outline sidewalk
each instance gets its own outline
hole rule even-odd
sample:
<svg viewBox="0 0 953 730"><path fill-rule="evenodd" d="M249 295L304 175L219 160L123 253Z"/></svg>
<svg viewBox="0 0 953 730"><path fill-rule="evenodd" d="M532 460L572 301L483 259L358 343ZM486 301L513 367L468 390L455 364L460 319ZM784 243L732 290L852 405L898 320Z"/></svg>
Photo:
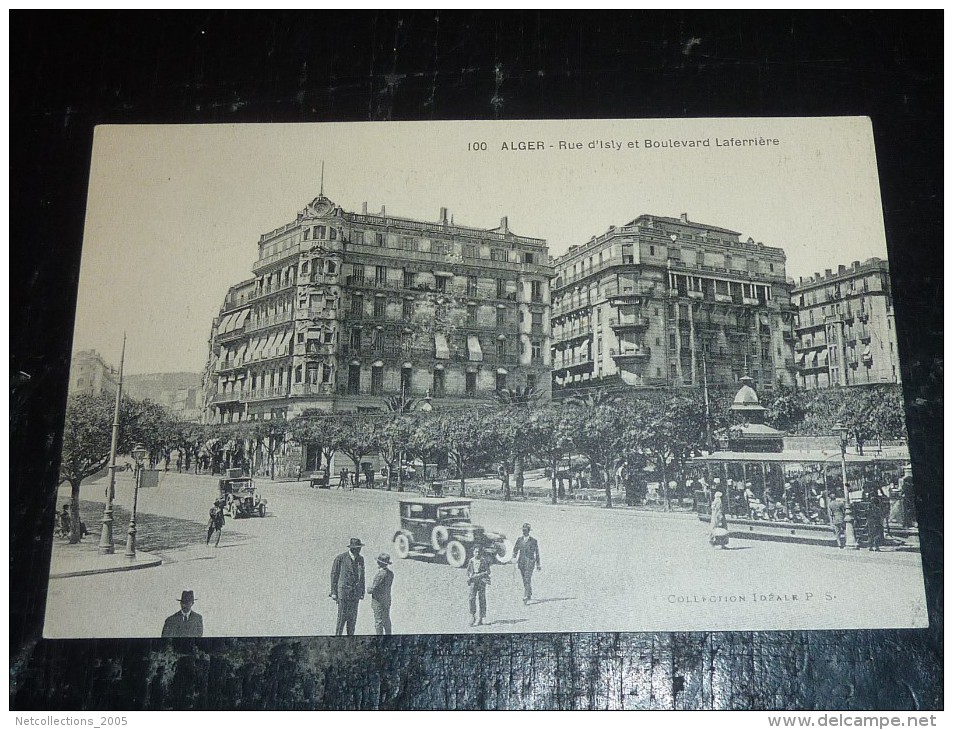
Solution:
<svg viewBox="0 0 953 730"><path fill-rule="evenodd" d="M87 536L86 541L72 545L54 537L49 578L63 578L134 570L158 566L162 564L162 559L153 554L137 550L136 558L131 559L124 556L125 544L116 544L114 554L104 555L99 553L99 536L94 533Z"/></svg>

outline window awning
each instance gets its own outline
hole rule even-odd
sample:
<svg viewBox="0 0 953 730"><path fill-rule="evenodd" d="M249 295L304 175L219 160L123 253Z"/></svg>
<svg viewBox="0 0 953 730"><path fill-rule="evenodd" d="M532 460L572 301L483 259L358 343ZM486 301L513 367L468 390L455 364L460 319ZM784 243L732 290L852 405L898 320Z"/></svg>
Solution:
<svg viewBox="0 0 953 730"><path fill-rule="evenodd" d="M809 367L816 367L818 363L818 351L813 351L815 352L810 353L808 363Z"/></svg>
<svg viewBox="0 0 953 730"><path fill-rule="evenodd" d="M249 309L245 309L238 313L237 312L236 318L232 326L233 329L238 329L243 328L251 310Z"/></svg>
<svg viewBox="0 0 953 730"><path fill-rule="evenodd" d="M260 353L264 340L260 337L256 337L252 342L249 348L248 355L248 360L256 359L260 357Z"/></svg>
<svg viewBox="0 0 953 730"><path fill-rule="evenodd" d="M871 354L870 345L866 346L863 352L863 357L868 358L872 355Z"/></svg>
<svg viewBox="0 0 953 730"><path fill-rule="evenodd" d="M263 356L267 358L274 356L279 335L279 333L273 333L268 339L263 348Z"/></svg>
<svg viewBox="0 0 953 730"><path fill-rule="evenodd" d="M436 358L447 360L450 358L448 342L445 335L441 333L437 333L434 335L435 343L435 350Z"/></svg>
<svg viewBox="0 0 953 730"><path fill-rule="evenodd" d="M283 355L288 354L288 345L292 338L293 334L293 330L287 330L282 333L277 345L278 354Z"/></svg>
<svg viewBox="0 0 953 730"><path fill-rule="evenodd" d="M798 364L803 366L805 362L805 355L806 354L802 353L798 356L797 360Z"/></svg>
<svg viewBox="0 0 953 730"><path fill-rule="evenodd" d="M220 335L224 334L229 331L231 323L235 320L235 314L229 314L224 317L220 323L218 329L218 334Z"/></svg>
<svg viewBox="0 0 953 730"><path fill-rule="evenodd" d="M827 348L820 351L819 364L822 365L827 365L828 361L828 357L829 357Z"/></svg>
<svg viewBox="0 0 953 730"><path fill-rule="evenodd" d="M238 365L243 363L248 349L248 343L242 343L236 352L235 357L235 364Z"/></svg>
<svg viewBox="0 0 953 730"><path fill-rule="evenodd" d="M481 362L483 359L483 355L478 335L467 335L468 358L470 361Z"/></svg>

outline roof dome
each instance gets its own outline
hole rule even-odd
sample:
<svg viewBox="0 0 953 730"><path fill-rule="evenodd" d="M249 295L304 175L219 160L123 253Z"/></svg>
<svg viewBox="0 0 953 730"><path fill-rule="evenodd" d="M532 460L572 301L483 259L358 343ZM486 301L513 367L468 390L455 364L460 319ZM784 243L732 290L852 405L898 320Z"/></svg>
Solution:
<svg viewBox="0 0 953 730"><path fill-rule="evenodd" d="M761 405L757 394L752 385L753 379L747 375L741 378L742 385L734 399L731 408L731 412L750 414L762 414L765 409Z"/></svg>

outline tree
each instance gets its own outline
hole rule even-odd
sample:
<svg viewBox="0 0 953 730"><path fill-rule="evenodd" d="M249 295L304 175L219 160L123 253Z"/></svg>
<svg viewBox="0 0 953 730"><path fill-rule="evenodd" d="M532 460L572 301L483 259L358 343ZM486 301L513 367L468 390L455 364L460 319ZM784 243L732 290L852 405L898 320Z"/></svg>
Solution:
<svg viewBox="0 0 953 730"><path fill-rule="evenodd" d="M479 408L469 408L459 410L434 412L419 420L413 436L414 448L424 454L430 454L445 450L457 470L459 479L459 493L462 498L466 496L465 474L467 469L481 453L486 454L492 442L488 437L488 416Z"/></svg>
<svg viewBox="0 0 953 730"><path fill-rule="evenodd" d="M372 418L364 415L349 414L347 418L338 420L337 428L332 431L333 435L331 442L351 459L354 464L354 474L359 476L361 464L365 456L378 451L377 437L378 433Z"/></svg>
<svg viewBox="0 0 953 730"><path fill-rule="evenodd" d="M567 425L572 435L572 445L587 458L589 462L594 484L604 486L607 509L612 507L611 481L607 478L608 468L614 458L624 452L630 440L631 423L627 422L620 404L620 399L603 391L597 391L583 398L571 398L566 401L568 421Z"/></svg>
<svg viewBox="0 0 953 730"><path fill-rule="evenodd" d="M109 464L115 401L112 397L81 394L70 397L66 412L59 476L59 483L69 482L71 489L71 530L69 540L72 545L81 540L81 527L79 511L80 486L83 480L101 471ZM127 453L131 448L128 425L132 401L124 399L120 408L118 453Z"/></svg>
<svg viewBox="0 0 953 730"><path fill-rule="evenodd" d="M379 433L378 440L381 447L381 456L388 468L387 483L387 491L391 490L393 481L394 467L396 463L398 487L396 491L403 492L403 464L405 460L405 454L412 440L415 424L409 416L414 410L417 403L416 399L407 396L403 393L387 397L384 403L385 410L389 417L378 425Z"/></svg>
<svg viewBox="0 0 953 730"><path fill-rule="evenodd" d="M807 400L804 393L783 385L767 401L765 415L765 419L768 424L782 431L793 432L805 419L805 404Z"/></svg>
<svg viewBox="0 0 953 730"><path fill-rule="evenodd" d="M534 452L543 456L550 465L551 471L551 502L556 505L558 500L557 477L558 466L564 454L572 447L572 432L570 420L565 409L552 404L530 409L526 431L526 439L529 446Z"/></svg>
<svg viewBox="0 0 953 730"><path fill-rule="evenodd" d="M269 477L274 480L275 472L275 456L279 448L290 431L288 420L272 418L268 420L245 422L247 427L245 434L248 439L252 441L254 450L262 449L268 457Z"/></svg>
<svg viewBox="0 0 953 730"><path fill-rule="evenodd" d="M539 400L542 394L534 387L517 388L495 391L495 398L499 406L513 414L508 427L513 431L508 452L510 460L512 461L518 495L524 498L524 457L533 451L528 443L526 428L529 422L527 409ZM504 482L504 499L509 499L508 474Z"/></svg>
<svg viewBox="0 0 953 730"><path fill-rule="evenodd" d="M169 455L177 440L177 434L172 416L164 406L148 399L140 401L126 398L125 406L128 410L128 425L131 442L141 444L148 450L150 466L154 468L163 457L168 462Z"/></svg>

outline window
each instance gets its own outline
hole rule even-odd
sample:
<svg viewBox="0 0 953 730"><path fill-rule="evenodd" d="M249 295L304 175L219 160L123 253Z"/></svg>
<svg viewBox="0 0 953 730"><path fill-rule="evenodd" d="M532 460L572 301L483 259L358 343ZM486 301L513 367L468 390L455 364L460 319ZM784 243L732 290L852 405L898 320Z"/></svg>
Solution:
<svg viewBox="0 0 953 730"><path fill-rule="evenodd" d="M650 256L655 256L655 246L650 246Z"/></svg>
<svg viewBox="0 0 953 730"><path fill-rule="evenodd" d="M384 234L380 232L375 232L375 245L379 247L384 247Z"/></svg>
<svg viewBox="0 0 953 730"><path fill-rule="evenodd" d="M298 334L297 332L297 343L301 345L304 341L304 334L303 332L299 332Z"/></svg>
<svg viewBox="0 0 953 730"><path fill-rule="evenodd" d="M387 279L388 279L386 266L375 266L375 279L377 286L387 286Z"/></svg>
<svg viewBox="0 0 953 730"><path fill-rule="evenodd" d="M330 330L326 330L323 335L325 344L332 344L333 342L334 333Z"/></svg>
<svg viewBox="0 0 953 730"><path fill-rule="evenodd" d="M538 363L542 361L542 346L540 341L535 340L531 342L531 358L534 363ZM599 342L601 349L601 338Z"/></svg>
<svg viewBox="0 0 953 730"><path fill-rule="evenodd" d="M600 308L596 308L596 322L597 324L601 324L602 320L602 311Z"/></svg>
<svg viewBox="0 0 953 730"><path fill-rule="evenodd" d="M419 243L417 239L412 237L400 237L400 248L404 250L417 251L419 247Z"/></svg>
<svg viewBox="0 0 953 730"><path fill-rule="evenodd" d="M337 273L336 272L336 266L335 262L331 261L327 261L327 272L329 275Z"/></svg>
<svg viewBox="0 0 953 730"><path fill-rule="evenodd" d="M351 347L358 351L361 348L362 342L362 331L360 327L356 327L351 330L350 335L350 343Z"/></svg>
<svg viewBox="0 0 953 730"><path fill-rule="evenodd" d="M496 389L498 392L506 389L506 374L500 373L496 373Z"/></svg>
<svg viewBox="0 0 953 730"><path fill-rule="evenodd" d="M603 341L601 337L597 339L597 354L601 355L602 353Z"/></svg>
<svg viewBox="0 0 953 730"><path fill-rule="evenodd" d="M622 260L623 264L634 264L634 258L633 245L629 244L624 244L622 247Z"/></svg>
<svg viewBox="0 0 953 730"><path fill-rule="evenodd" d="M506 310L502 309L496 309L496 326L501 327L505 326L506 320Z"/></svg>
<svg viewBox="0 0 953 730"><path fill-rule="evenodd" d="M376 297L374 301L374 318L384 318L386 315L386 299L382 297Z"/></svg>
<svg viewBox="0 0 953 730"><path fill-rule="evenodd" d="M303 232L303 241L307 241L310 239L310 235L311 231L310 228L305 228Z"/></svg>
<svg viewBox="0 0 953 730"><path fill-rule="evenodd" d="M532 332L535 334L543 334L543 316L541 312L534 312L531 314L532 320Z"/></svg>
<svg viewBox="0 0 953 730"><path fill-rule="evenodd" d="M450 251L450 247L448 242L435 240L431 242L431 252L436 254L447 255Z"/></svg>
<svg viewBox="0 0 953 730"><path fill-rule="evenodd" d="M499 300L505 298L506 292L506 281L503 279L496 279L496 296Z"/></svg>
<svg viewBox="0 0 953 730"><path fill-rule="evenodd" d="M360 365L355 365L353 364L349 366L348 375L347 392L351 395L358 395L360 392Z"/></svg>
<svg viewBox="0 0 953 730"><path fill-rule="evenodd" d="M410 394L412 387L412 368L408 367L401 368L401 390L403 394Z"/></svg>
<svg viewBox="0 0 953 730"><path fill-rule="evenodd" d="M330 240L336 240L337 238L337 229L333 228L329 228L329 236Z"/></svg>
<svg viewBox="0 0 953 730"><path fill-rule="evenodd" d="M321 382L326 384L330 382L332 369L330 365L323 365L322 371Z"/></svg>
<svg viewBox="0 0 953 730"><path fill-rule="evenodd" d="M302 383L302 366L298 365L295 369L295 383Z"/></svg>
<svg viewBox="0 0 953 730"><path fill-rule="evenodd" d="M354 234L354 241L356 244L363 245L365 242L365 236L363 231L355 231Z"/></svg>
<svg viewBox="0 0 953 730"><path fill-rule="evenodd" d="M674 352L677 348L676 341L676 337L674 333L670 334L669 346L669 350Z"/></svg>
<svg viewBox="0 0 953 730"><path fill-rule="evenodd" d="M402 319L409 322L414 316L414 307L415 303L414 300L408 299L404 299L402 305Z"/></svg>
<svg viewBox="0 0 953 730"><path fill-rule="evenodd" d="M524 264L535 264L535 254L531 252L524 252Z"/></svg>
<svg viewBox="0 0 953 730"><path fill-rule="evenodd" d="M413 271L403 270L403 288L413 288L415 281L415 274Z"/></svg>
<svg viewBox="0 0 953 730"><path fill-rule="evenodd" d="M372 367L371 376L371 393L374 395L381 395L383 391L383 367L377 366Z"/></svg>
<svg viewBox="0 0 953 730"><path fill-rule="evenodd" d="M350 314L353 319L361 319L363 316L363 296L359 295L353 295L351 299L351 307Z"/></svg>
<svg viewBox="0 0 953 730"><path fill-rule="evenodd" d="M490 253L490 257L491 261L506 262L508 258L506 249L491 248Z"/></svg>
<svg viewBox="0 0 953 730"><path fill-rule="evenodd" d="M432 389L434 397L443 397L445 394L445 370L434 370L433 375L433 387Z"/></svg>
<svg viewBox="0 0 953 730"><path fill-rule="evenodd" d="M448 287L447 286L449 278L444 276L437 275L435 278L435 290L438 292L446 292Z"/></svg>
<svg viewBox="0 0 953 730"><path fill-rule="evenodd" d="M384 335L383 330L375 329L372 335L372 347L375 352L382 352L384 345Z"/></svg>
<svg viewBox="0 0 953 730"><path fill-rule="evenodd" d="M467 296L472 297L477 297L477 290L478 280L476 276L467 276L466 291Z"/></svg>
<svg viewBox="0 0 953 730"><path fill-rule="evenodd" d="M476 372L467 372L465 375L465 397L471 398L476 396Z"/></svg>
<svg viewBox="0 0 953 730"><path fill-rule="evenodd" d="M542 281L531 281L531 301L536 302L542 302Z"/></svg>
<svg viewBox="0 0 953 730"><path fill-rule="evenodd" d="M315 226L313 229L313 239L321 239L325 238L326 230L325 226Z"/></svg>
<svg viewBox="0 0 953 730"><path fill-rule="evenodd" d="M465 258L477 258L478 254L476 246L472 245L462 245L462 256Z"/></svg>
<svg viewBox="0 0 953 730"><path fill-rule="evenodd" d="M527 381L527 390L532 391L536 389L537 383L537 376L535 373L527 374L526 383Z"/></svg>
<svg viewBox="0 0 953 730"><path fill-rule="evenodd" d="M467 306L467 326L473 327L477 326L477 307L473 305Z"/></svg>

